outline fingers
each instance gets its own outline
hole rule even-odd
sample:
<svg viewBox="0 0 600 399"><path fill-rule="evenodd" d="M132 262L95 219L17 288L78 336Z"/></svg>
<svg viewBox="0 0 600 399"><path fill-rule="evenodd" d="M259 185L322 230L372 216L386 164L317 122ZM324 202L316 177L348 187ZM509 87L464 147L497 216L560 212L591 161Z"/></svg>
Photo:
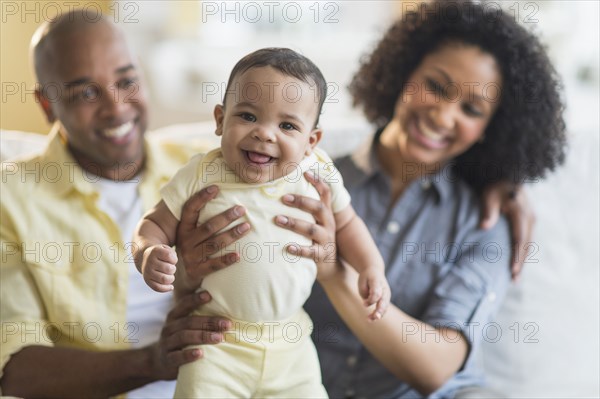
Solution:
<svg viewBox="0 0 600 399"><path fill-rule="evenodd" d="M228 220L236 220L239 216L234 215L235 208L239 208L242 216L245 212L244 207L235 207L211 219L198 228L203 233L192 232L191 234L196 236L194 239L196 244L192 245L184 240L179 249L188 276L195 278L199 278L237 262L239 259L239 254L228 254L214 258L210 258L212 255L225 248L250 232L251 228L250 224L245 222L237 225L227 230L212 237L206 237L206 234L212 234L221 229L223 224L227 225Z"/></svg>
<svg viewBox="0 0 600 399"><path fill-rule="evenodd" d="M213 254L226 247L240 238L246 234L250 231L250 224L245 222L235 226L224 232L218 234L209 240L207 240L200 245L203 247L204 254L203 252L204 257L207 257Z"/></svg>
<svg viewBox="0 0 600 399"><path fill-rule="evenodd" d="M240 255L237 253L229 253L215 258L211 258L200 263L199 265L192 267L186 265L186 272L189 278L194 279L201 278L213 272L220 270L237 262L240 260Z"/></svg>
<svg viewBox="0 0 600 399"><path fill-rule="evenodd" d="M482 195L481 202L481 206L480 227L484 229L490 229L497 223L504 194L504 189L501 183L496 183L485 189Z"/></svg>
<svg viewBox="0 0 600 399"><path fill-rule="evenodd" d="M166 356L168 364L176 369L183 365L194 361L199 359L203 357L203 353L201 349L197 348L182 350L173 351L169 352Z"/></svg>
<svg viewBox="0 0 600 399"><path fill-rule="evenodd" d="M320 213L325 205L321 201L317 200L307 197L299 195L286 194L282 198L282 200L286 205L303 210L309 213L315 217Z"/></svg>
<svg viewBox="0 0 600 399"><path fill-rule="evenodd" d="M330 208L331 206L331 191L329 185L322 180L315 176L310 172L306 172L304 175L309 182L315 187L320 196L320 200L317 200L303 196L287 194L282 197L282 201L287 205L293 207L303 210L311 214L320 225L328 225L333 218L333 214Z"/></svg>
<svg viewBox="0 0 600 399"><path fill-rule="evenodd" d="M194 310L203 305L211 300L211 297L209 293L203 290L202 292L190 294L185 296L178 300L174 307L170 311L167 316L167 320L163 329L163 333L169 333L168 327L169 323L175 320L186 317Z"/></svg>
<svg viewBox="0 0 600 399"><path fill-rule="evenodd" d="M389 306L391 298L391 292L387 283L382 288L382 292L381 299L378 300L374 311L369 316L369 320L375 321L382 318L385 314Z"/></svg>
<svg viewBox="0 0 600 399"><path fill-rule="evenodd" d="M310 246L301 246L297 244L291 244L287 246L287 251L292 254L301 257L308 258L313 260L317 260L317 250L314 245Z"/></svg>
<svg viewBox="0 0 600 399"><path fill-rule="evenodd" d="M367 296L365 300L365 304L366 306L370 306L374 304L379 301L382 297L383 290L381 286L379 286L381 285L369 288L367 292Z"/></svg>
<svg viewBox="0 0 600 399"><path fill-rule="evenodd" d="M193 224L187 224L179 223L177 234L177 246L184 249L183 253L187 253L210 238L216 233L220 231L245 214L246 210L243 206L237 205L215 216L198 226L197 224L198 214L196 211Z"/></svg>
<svg viewBox="0 0 600 399"><path fill-rule="evenodd" d="M313 173L309 172L305 172L304 176L315 188L319 194L322 203L327 204L331 204L331 191L329 186L324 180L320 179Z"/></svg>
<svg viewBox="0 0 600 399"><path fill-rule="evenodd" d="M155 245L147 249L144 253L144 258L142 268L144 279L148 285L154 290L160 292L168 292L174 289L173 284L175 279L174 275L176 271L177 256L174 250L170 247L166 245Z"/></svg>
<svg viewBox="0 0 600 399"><path fill-rule="evenodd" d="M326 244L328 235L326 230L322 226L302 220L281 215L275 216L275 222L277 225L289 230L293 231L322 245Z"/></svg>
<svg viewBox="0 0 600 399"><path fill-rule="evenodd" d="M510 203L504 208L504 212L509 221L511 232L512 251L511 266L511 273L513 281L517 281L521 272L529 251L533 229L535 222L535 217L529 206L528 201L524 192L520 190Z"/></svg>
<svg viewBox="0 0 600 399"><path fill-rule="evenodd" d="M224 338L224 331L219 331L217 332L213 331L193 330L187 329L189 330L180 330L167 337L165 341L165 346L168 352L181 349L191 345L217 344L223 342Z"/></svg>
<svg viewBox="0 0 600 399"><path fill-rule="evenodd" d="M144 275L144 279L149 286L156 291L161 292L168 292L174 290L173 283L175 280L175 266L171 264L163 262L158 262L153 265L154 269L147 269Z"/></svg>
<svg viewBox="0 0 600 399"><path fill-rule="evenodd" d="M199 242L205 241L216 233L229 225L234 221L246 214L246 210L243 206L237 205L213 217L198 227L197 236Z"/></svg>
<svg viewBox="0 0 600 399"><path fill-rule="evenodd" d="M199 348L186 348L189 346L211 344L217 344L224 341L226 331L232 328L232 322L221 317L199 316L187 316L178 319L166 324L162 334L163 347L167 350L167 359L170 365L177 367L188 362L195 360L203 356L203 351Z"/></svg>
<svg viewBox="0 0 600 399"><path fill-rule="evenodd" d="M361 275L359 276L358 285L359 293L361 297L363 299L366 306L373 304L373 302L369 303L367 301L369 298L369 281Z"/></svg>
<svg viewBox="0 0 600 399"><path fill-rule="evenodd" d="M215 198L219 191L217 186L211 185L201 190L190 197L183 206L179 228L180 230L185 231L195 230L200 210L210 201Z"/></svg>
<svg viewBox="0 0 600 399"><path fill-rule="evenodd" d="M162 331L162 335L165 340L165 346L168 351L178 350L190 345L211 344L215 344L223 342L225 332L232 328L232 322L224 317L201 316L192 315L179 318L166 324Z"/></svg>

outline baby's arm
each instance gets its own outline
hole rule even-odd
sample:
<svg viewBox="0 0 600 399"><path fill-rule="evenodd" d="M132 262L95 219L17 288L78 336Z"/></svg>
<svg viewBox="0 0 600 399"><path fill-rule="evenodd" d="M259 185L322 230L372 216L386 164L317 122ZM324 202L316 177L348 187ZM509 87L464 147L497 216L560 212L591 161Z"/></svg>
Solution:
<svg viewBox="0 0 600 399"><path fill-rule="evenodd" d="M172 247L175 242L178 221L162 200L152 209L146 213L138 225L134 234L133 256L137 269L143 274L145 282L154 290L160 292L167 292L173 290L173 284L175 277L177 258L176 252Z"/></svg>
<svg viewBox="0 0 600 399"><path fill-rule="evenodd" d="M360 275L359 280L359 291L361 296L365 301L365 306L377 305L369 317L372 321L382 317L388 307L390 299L390 289L386 279L384 262L365 224L356 214L352 206L348 205L342 211L335 213L336 229L336 240L341 257L351 264Z"/></svg>

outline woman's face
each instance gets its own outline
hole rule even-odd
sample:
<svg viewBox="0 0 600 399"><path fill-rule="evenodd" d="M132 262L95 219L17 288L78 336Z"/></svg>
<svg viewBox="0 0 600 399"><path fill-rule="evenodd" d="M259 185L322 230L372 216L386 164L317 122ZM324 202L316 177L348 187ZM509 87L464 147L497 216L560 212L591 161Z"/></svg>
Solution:
<svg viewBox="0 0 600 399"><path fill-rule="evenodd" d="M484 131L498 106L501 92L501 75L494 57L475 46L450 42L426 56L410 77L404 91L397 101L393 118L391 123L396 125L396 137L391 139L397 142L402 160L432 167L438 166L465 152L479 140L483 138Z"/></svg>

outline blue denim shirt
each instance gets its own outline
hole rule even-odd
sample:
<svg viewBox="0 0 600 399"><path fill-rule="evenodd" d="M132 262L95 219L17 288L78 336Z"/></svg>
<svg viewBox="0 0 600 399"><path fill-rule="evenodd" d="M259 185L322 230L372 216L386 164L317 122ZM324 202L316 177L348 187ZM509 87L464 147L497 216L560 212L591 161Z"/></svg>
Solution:
<svg viewBox="0 0 600 399"><path fill-rule="evenodd" d="M480 344L487 334L491 335L495 332L487 328L492 317L497 311L510 283L509 261L511 252L508 224L503 217L492 230L485 231L478 228L479 214L478 198L471 188L454 174L451 165L446 165L435 175L415 180L408 186L394 205L390 207L391 188L389 179L380 168L372 146L367 145L354 154L337 160L336 164L352 197L352 205L368 227L385 261L387 278L392 289L392 303L409 315L433 326L445 326L460 331L471 345L468 356L459 372L430 397L435 398L452 397L458 388L484 384L484 378L478 362ZM321 288L317 283L305 307L312 318L315 326L313 337L319 353L324 384L332 398L404 398L423 397L419 393L393 375L371 355L340 319ZM417 325L407 325L397 327L407 334L419 334L426 338L427 330L421 332Z"/></svg>

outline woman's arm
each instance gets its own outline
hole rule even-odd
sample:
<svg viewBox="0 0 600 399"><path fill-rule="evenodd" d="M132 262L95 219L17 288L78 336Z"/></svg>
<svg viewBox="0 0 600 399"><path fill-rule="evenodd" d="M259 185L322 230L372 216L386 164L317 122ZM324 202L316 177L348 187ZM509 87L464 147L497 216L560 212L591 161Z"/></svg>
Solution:
<svg viewBox="0 0 600 399"><path fill-rule="evenodd" d="M374 356L391 372L401 380L406 382L421 393L426 395L438 389L461 368L468 351L468 343L460 332L447 328L435 328L408 315L391 303L384 318L373 324L367 320L368 310L364 308L362 299L357 290L358 275L352 268L345 265L339 265L319 280L328 297L340 316L356 336Z"/></svg>
<svg viewBox="0 0 600 399"><path fill-rule="evenodd" d="M357 289L357 274L352 268L340 265L335 259L335 220L330 205L330 195L328 186L324 182L315 180L306 175L319 193L322 201L317 201L306 197L285 195L283 200L286 204L306 211L312 214L316 221L316 225L303 221L281 216L276 217L276 224L313 239L312 246L289 248L290 252L314 259L318 266L317 278L337 311L348 326L369 351L392 373L424 394L428 394L436 390L460 369L468 353L468 343L460 332L447 328L436 328L411 317L394 305L390 305L385 317L376 323L367 322L367 313Z"/></svg>

